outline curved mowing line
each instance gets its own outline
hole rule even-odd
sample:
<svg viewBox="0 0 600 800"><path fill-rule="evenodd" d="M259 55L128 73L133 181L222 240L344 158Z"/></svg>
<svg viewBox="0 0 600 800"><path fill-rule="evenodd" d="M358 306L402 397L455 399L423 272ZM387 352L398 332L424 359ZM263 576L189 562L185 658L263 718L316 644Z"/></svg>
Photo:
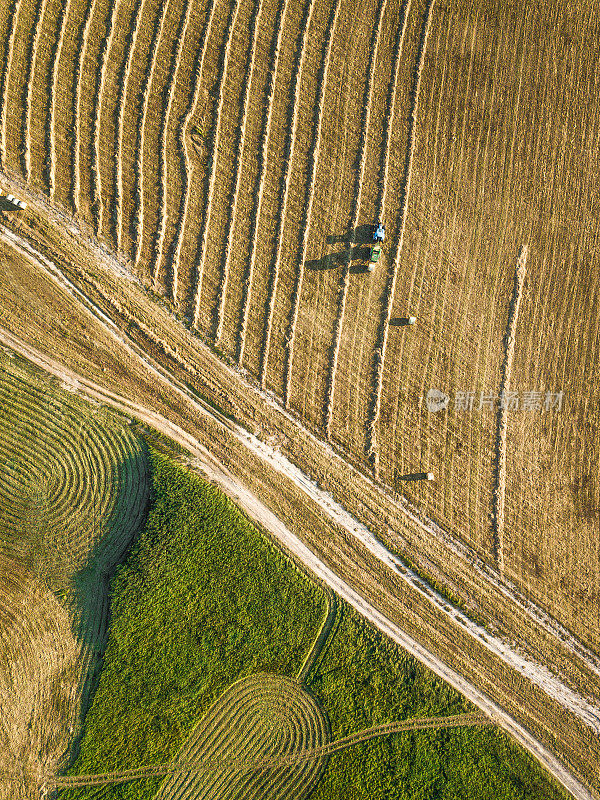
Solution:
<svg viewBox="0 0 600 800"><path fill-rule="evenodd" d="M164 238L166 230L168 177L167 136L177 82L177 73L179 69L191 14L193 0L186 0L185 12L177 34L178 45L172 58L170 72L171 77L168 94L168 100L166 108L161 120L161 125L159 134L161 155L159 165L160 170L159 181L160 200L158 214L160 223L159 228L155 237L152 262L150 268L153 278L154 291L158 292L158 280L163 254Z"/></svg>
<svg viewBox="0 0 600 800"><path fill-rule="evenodd" d="M98 95L96 99L96 112L94 116L92 137L94 144L91 167L93 179L92 184L94 197L93 208L97 203L97 216L95 213L96 229L96 235L100 235L103 225L103 218L104 206L102 201L100 165L100 130L105 79L109 53L112 46L116 18L120 4L120 0L112 0L112 9L109 20L108 28L102 51Z"/></svg>
<svg viewBox="0 0 600 800"><path fill-rule="evenodd" d="M87 9L83 32L81 49L75 73L74 81L76 89L75 96L75 116L73 150L74 164L73 185L72 189L73 195L73 202L75 213L79 213L80 195L80 176L81 142L80 120L81 110L81 90L83 85L82 76L83 67L92 19L96 4L96 0L90 0Z"/></svg>
<svg viewBox="0 0 600 800"><path fill-rule="evenodd" d="M246 761L235 759L199 760L189 763L177 761L164 764L106 773L55 777L48 776L45 781L45 788L67 788L108 785L146 777L183 773L196 773L221 770L229 768L242 772L250 772L258 770L271 770L278 767L287 766L329 755L362 742L375 738L396 733L455 727L485 726L493 724L489 718L480 712L475 712L452 716L423 718L386 723L350 735L328 744L298 751L281 757Z"/></svg>
<svg viewBox="0 0 600 800"><path fill-rule="evenodd" d="M183 155L184 164L183 179L183 208L177 229L174 247L173 272L173 302L178 305L178 275L184 231L186 226L189 206L190 190L195 169L194 164L190 156L188 143L191 121L200 96L201 82L208 41L210 36L216 4L216 0L211 0L203 33L203 40L200 54L195 66L194 87L194 92L185 117L182 122L178 134L180 150Z"/></svg>
<svg viewBox="0 0 600 800"><path fill-rule="evenodd" d="M372 44L369 61L369 73L368 86L361 135L361 147L353 213L350 225L351 233L347 249L351 252L354 241L354 231L357 225L360 211L363 178L366 162L368 134L371 105L381 28L381 23L387 0L380 0L374 31L374 43ZM325 417L325 430L327 439L331 439L331 429L333 418L334 399L338 360L345 312L345 308L350 282L350 255L348 255L344 266L342 278L342 290L338 306L338 311L334 331L334 341L329 376L328 375Z"/></svg>
<svg viewBox="0 0 600 800"><path fill-rule="evenodd" d="M508 421L508 402L500 403L497 420L496 459L493 517L494 542L495 552L498 568L502 576L504 569L504 517L506 470L506 453ZM505 355L502 367L501 388L501 397L505 397L510 387L515 347L515 338L523 287L526 273L526 265L528 254L527 245L523 245L520 250L515 271L513 293L509 314L505 339Z"/></svg>
<svg viewBox="0 0 600 800"><path fill-rule="evenodd" d="M56 107L58 88L58 72L67 22L71 0L65 0L61 13L58 40L55 57L52 68L51 83L50 114L48 126L49 126L49 170L48 175L50 200L54 198L56 175L55 132Z"/></svg>
<svg viewBox="0 0 600 800"><path fill-rule="evenodd" d="M15 37L19 11L21 0L14 0L11 13L7 50L0 81L0 169L6 170L6 153L5 149L6 135L6 110L8 106L8 86L10 70L11 70Z"/></svg>
<svg viewBox="0 0 600 800"><path fill-rule="evenodd" d="M138 150L135 165L135 170L137 183L136 196L137 215L135 248L133 261L136 265L139 259L143 242L144 228L144 190L143 186L144 172L144 133L151 89L157 60L157 53L163 33L167 9L170 5L170 0L165 0L162 6L162 10L159 16L160 21L152 41L150 57L150 66L147 71L142 92L143 100L143 109L138 138Z"/></svg>
<svg viewBox="0 0 600 800"><path fill-rule="evenodd" d="M304 266L306 258L310 228L312 220L312 212L314 196L314 189L319 159L322 130L324 103L333 43L341 4L341 0L336 0L331 26L327 34L328 40L323 63L323 76L317 103L318 107L318 118L316 134L309 157L312 167L308 191L308 202L306 210L302 238L302 249L292 307L292 314L288 332L286 338L286 368L284 398L284 404L288 407L291 388L291 378L293 363L295 336L304 276Z"/></svg>
<svg viewBox="0 0 600 800"><path fill-rule="evenodd" d="M123 168L122 163L124 115L125 114L128 83L131 72L134 54L142 13L146 0L138 0L133 19L133 27L128 38L128 47L123 76L119 82L119 89L117 102L118 112L117 127L116 164L115 197L116 235L116 245L118 253L121 249L123 230L122 205L123 185Z"/></svg>
<svg viewBox="0 0 600 800"><path fill-rule="evenodd" d="M384 365L387 346L389 325L394 297L397 271L402 250L408 207L413 159L415 146L420 84L424 65L428 38L432 19L435 0L429 0L426 16L422 32L422 37L416 72L409 131L409 142L406 159L404 188L402 197L400 233L393 264L393 271L387 287L385 308L382 316L379 340L382 344L375 350L374 397L368 426L367 453L373 461L374 473L378 476L379 458L377 439L377 430L380 415Z"/></svg>
<svg viewBox="0 0 600 800"><path fill-rule="evenodd" d="M298 680L300 684L305 685L312 670L320 657L323 650L338 616L338 606L337 599L334 593L328 587L327 592L327 599L328 603L325 615L320 629L310 650L307 654L298 676Z"/></svg>
<svg viewBox="0 0 600 800"><path fill-rule="evenodd" d="M315 0L311 0L305 15L300 48L295 61L294 92L294 108L291 128L286 145L285 170L283 179L284 185L283 199L278 218L276 247L273 262L274 271L269 295L265 339L261 357L260 383L262 388L265 389L273 318L279 275L279 266L285 225L290 184L291 170L294 157L303 68L307 41ZM287 407L287 393L284 401Z"/></svg>
<svg viewBox="0 0 600 800"><path fill-rule="evenodd" d="M32 102L33 80L35 72L35 67L37 59L37 52L41 33L43 26L43 19L46 8L46 0L41 0L38 5L34 23L34 28L35 32L28 61L25 97L25 123L23 157L23 163L25 179L28 183L31 178L31 166L30 133L32 118Z"/></svg>
<svg viewBox="0 0 600 800"><path fill-rule="evenodd" d="M229 218L224 259L223 275L219 291L217 307L217 323L215 331L215 340L218 345L221 338L224 324L224 316L225 300L228 286L229 264L237 213L237 206L243 171L242 162L248 112L250 101L250 89L255 66L255 55L257 51L257 42L263 6L263 0L258 0L252 26L250 53L250 67L246 74L243 92L243 113L235 158L235 169L236 173L234 189L231 204L232 211Z"/></svg>
<svg viewBox="0 0 600 800"><path fill-rule="evenodd" d="M260 174L256 195L257 198L251 233L250 232L251 250L248 268L244 283L242 320L238 334L237 353L238 366L242 366L244 354L246 334L251 297L251 290L258 240L258 229L262 208L263 193L266 171L268 149L271 133L274 92L276 83L283 28L289 0L283 0L283 4L279 4L279 15L275 48L269 76L269 82L267 94L267 113L262 134L263 141L261 151Z"/></svg>
<svg viewBox="0 0 600 800"><path fill-rule="evenodd" d="M208 166L209 173L208 178L208 189L205 202L202 225L199 241L200 256L197 269L193 321L194 327L198 327L207 245L207 238L212 212L212 205L216 173L216 164L218 159L221 121L224 99L224 90L229 61L232 38L240 6L240 0L235 0L228 24L224 49L221 72L219 79L219 95L216 115L213 124L213 146Z"/></svg>

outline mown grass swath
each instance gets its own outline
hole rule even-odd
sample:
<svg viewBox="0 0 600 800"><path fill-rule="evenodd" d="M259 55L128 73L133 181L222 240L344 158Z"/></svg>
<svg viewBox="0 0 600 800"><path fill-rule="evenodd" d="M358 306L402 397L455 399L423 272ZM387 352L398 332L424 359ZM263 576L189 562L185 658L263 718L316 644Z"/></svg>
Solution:
<svg viewBox="0 0 600 800"><path fill-rule="evenodd" d="M0 772L23 774L11 786L11 797L38 797L40 770L54 771L73 738L81 710L85 708L95 669L105 644L108 619L108 579L143 522L148 496L145 446L127 427L100 407L92 407L37 374L23 361L0 354L0 688L3 726Z"/></svg>

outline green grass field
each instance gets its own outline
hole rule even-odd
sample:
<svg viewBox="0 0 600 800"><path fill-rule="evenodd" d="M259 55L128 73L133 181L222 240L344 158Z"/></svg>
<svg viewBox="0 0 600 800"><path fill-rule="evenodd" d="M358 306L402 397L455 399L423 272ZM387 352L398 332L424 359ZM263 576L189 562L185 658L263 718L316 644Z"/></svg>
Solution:
<svg viewBox="0 0 600 800"><path fill-rule="evenodd" d="M529 755L499 730L488 726L395 734L358 745L335 755L310 800L490 800L557 800L566 796ZM466 699L382 635L348 606L343 604L341 619L312 676L309 688L326 709L330 721L333 739L394 719L456 714L475 709Z"/></svg>
<svg viewBox="0 0 600 800"><path fill-rule="evenodd" d="M79 755L69 770L73 775L166 762L175 756L204 712L234 680L261 671L296 676L326 610L324 592L299 573L222 494L151 448L153 499L145 529L112 583L112 624L99 685L87 716ZM311 798L315 800L426 800L437 798L551 799L565 797L530 758L502 734L488 727L395 734L335 754ZM341 614L310 677L309 688L330 718L333 739L393 719L461 713L472 708L461 696L368 625L349 608L340 603ZM98 797L142 800L153 797L163 778L150 778L98 789L72 789L61 792L61 800Z"/></svg>
<svg viewBox="0 0 600 800"><path fill-rule="evenodd" d="M85 723L80 753L69 772L94 772L165 762L175 756L204 712L234 680L262 671L291 676L298 673L325 612L325 593L295 570L223 494L151 449L153 500L145 529L112 583L112 624L99 685ZM101 797L150 799L163 779L155 778L104 788ZM62 798L97 796L97 789L64 790Z"/></svg>

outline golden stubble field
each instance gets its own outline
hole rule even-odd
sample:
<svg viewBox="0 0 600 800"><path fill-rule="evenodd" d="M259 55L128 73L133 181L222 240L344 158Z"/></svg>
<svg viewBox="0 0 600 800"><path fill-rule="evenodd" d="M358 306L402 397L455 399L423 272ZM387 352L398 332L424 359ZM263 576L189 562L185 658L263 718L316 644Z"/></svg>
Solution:
<svg viewBox="0 0 600 800"><path fill-rule="evenodd" d="M17 0L0 8L0 167L7 176L26 182L29 191L73 215L87 236L96 236L153 289L168 298L191 325L355 464L410 500L597 651L600 644L598 609L600 516L597 262L599 157L600 11L599 3L547 3L309 0L303 3L236 0L116 0ZM364 272L371 224L380 216L388 227L383 259L371 275ZM510 360L506 352L517 260L523 244L528 247ZM479 409L481 391L497 397L502 388L518 393L520 408L508 410L502 435L497 399ZM449 408L431 414L424 399L431 387L449 394ZM545 392L563 392L562 408L544 409ZM457 409L456 392L473 392L473 409ZM402 482L402 476L429 471L436 476L432 482ZM525 393L541 392L540 408L524 409ZM416 326L398 324L414 313Z"/></svg>

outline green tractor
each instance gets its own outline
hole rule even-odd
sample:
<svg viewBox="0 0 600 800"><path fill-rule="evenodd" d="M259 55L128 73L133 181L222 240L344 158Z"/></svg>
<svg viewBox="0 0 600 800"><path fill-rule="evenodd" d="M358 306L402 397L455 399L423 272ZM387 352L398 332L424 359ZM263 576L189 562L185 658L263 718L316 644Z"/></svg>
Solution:
<svg viewBox="0 0 600 800"><path fill-rule="evenodd" d="M381 255L382 249L381 244L377 243L371 247L370 254L370 258L368 266L368 271L371 272L375 269L375 266L379 260Z"/></svg>

